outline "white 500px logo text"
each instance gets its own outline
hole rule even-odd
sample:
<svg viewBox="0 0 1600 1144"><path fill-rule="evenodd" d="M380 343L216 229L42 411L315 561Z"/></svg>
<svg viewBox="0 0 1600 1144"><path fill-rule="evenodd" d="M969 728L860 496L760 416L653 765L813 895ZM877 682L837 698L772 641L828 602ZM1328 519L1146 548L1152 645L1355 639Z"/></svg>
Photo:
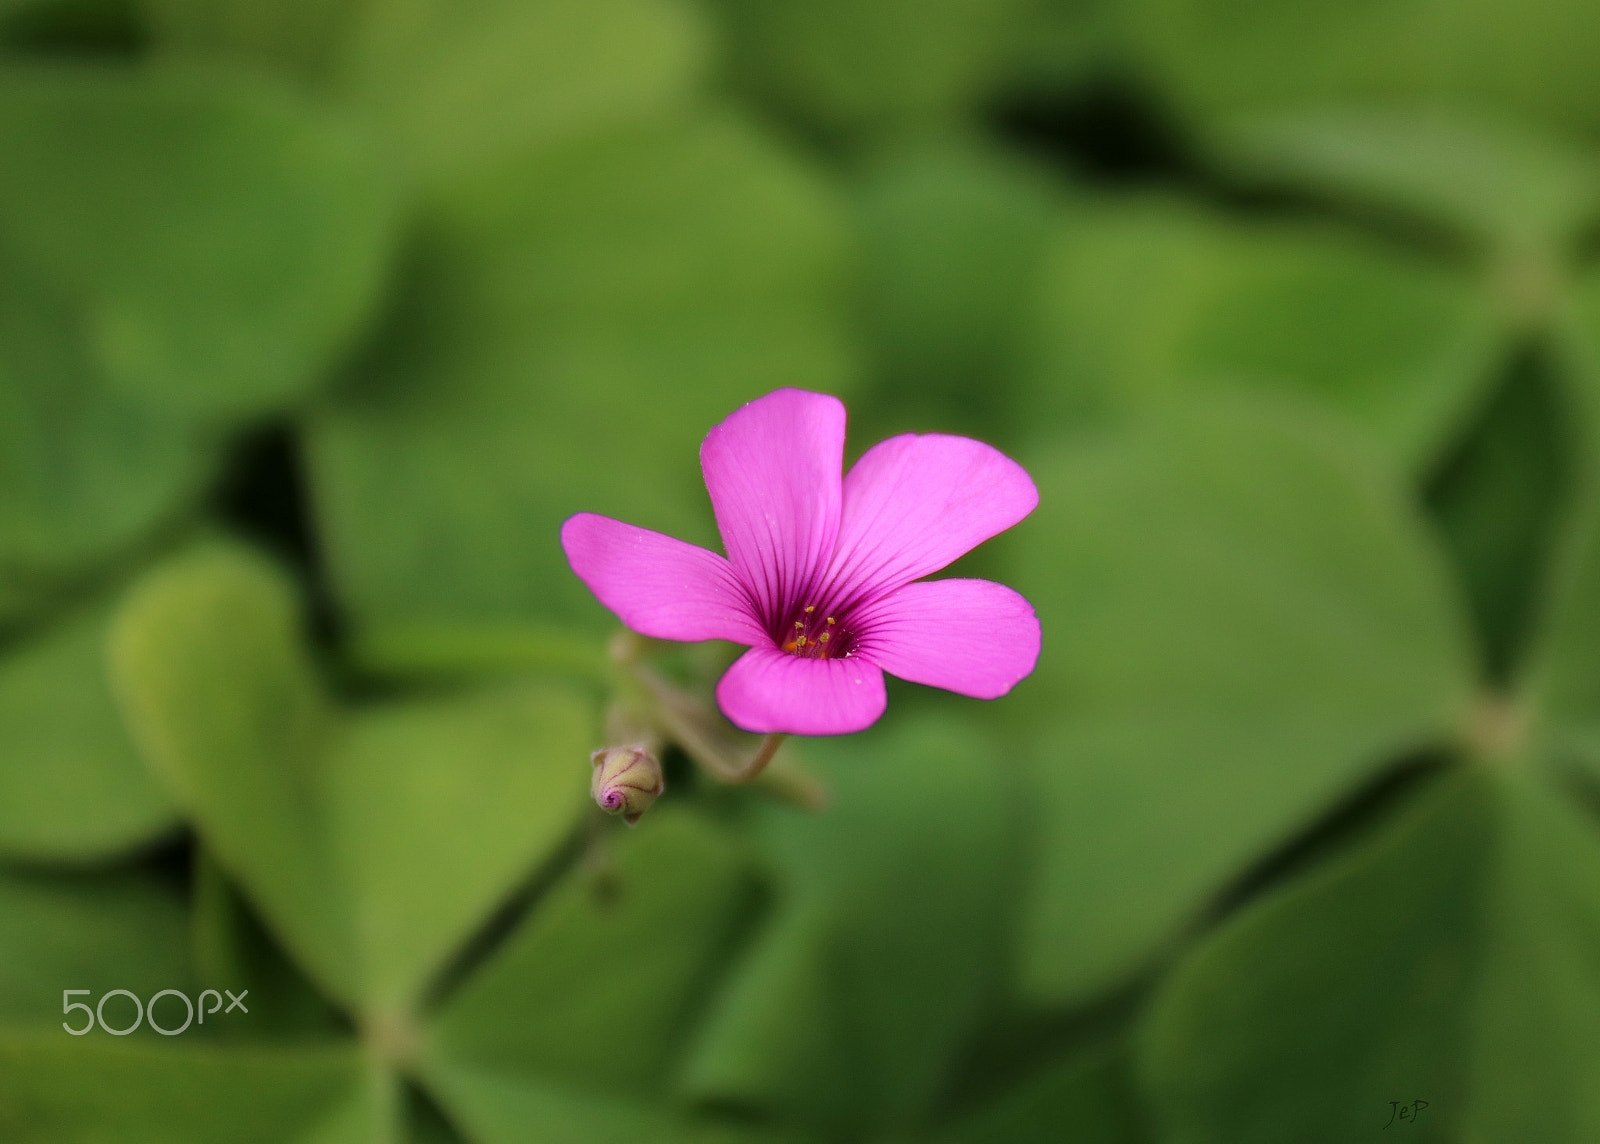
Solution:
<svg viewBox="0 0 1600 1144"><path fill-rule="evenodd" d="M97 1024L106 1033L117 1036L130 1034L145 1021L157 1032L169 1036L184 1032L198 1015L198 1022L203 1025L206 1015L217 1013L222 1005L222 995L215 990L208 989L199 994L198 1005L180 991L173 989L162 990L151 997L147 1006L130 990L116 989L103 994L94 1008L85 1002L72 1002L71 997L78 995L90 995L93 991L86 989L63 989L63 1012L69 1014L80 1008L87 1015L84 1024L76 1029L65 1020L61 1025L69 1034L80 1036L89 1033ZM116 996L124 996L132 1000L136 1008L136 1015L132 1023L122 1028L114 1028L106 1023L103 1011L106 1001ZM184 1024L176 1028L166 1028L157 1022L155 1012L156 1001L168 996L177 997L187 1007ZM235 995L232 991L224 990L230 1002L222 1012L230 1013L237 1008L248 1014L249 1010L242 1001L249 993L248 988ZM208 1010L205 1006L206 997L215 998L215 1003Z"/></svg>

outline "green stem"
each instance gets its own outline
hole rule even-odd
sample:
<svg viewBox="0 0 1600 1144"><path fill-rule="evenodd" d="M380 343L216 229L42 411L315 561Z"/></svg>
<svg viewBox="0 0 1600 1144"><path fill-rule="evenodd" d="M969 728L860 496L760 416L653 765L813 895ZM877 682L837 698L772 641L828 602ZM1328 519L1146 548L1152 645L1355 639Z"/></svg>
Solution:
<svg viewBox="0 0 1600 1144"><path fill-rule="evenodd" d="M784 733L767 734L748 760L736 761L733 753L741 749L729 740L738 733L701 700L683 692L643 663L646 642L632 632L623 632L613 639L609 648L611 660L618 672L619 689L624 693L623 706L647 706L656 723L713 777L731 785L747 784L762 774L788 736ZM825 800L825 792L816 781L797 772L786 772L781 776L774 772L774 786L788 798L805 806L820 806Z"/></svg>
<svg viewBox="0 0 1600 1144"><path fill-rule="evenodd" d="M765 736L760 747L754 756L742 767L725 776L726 781L737 784L749 782L762 773L788 735L784 733L772 733Z"/></svg>

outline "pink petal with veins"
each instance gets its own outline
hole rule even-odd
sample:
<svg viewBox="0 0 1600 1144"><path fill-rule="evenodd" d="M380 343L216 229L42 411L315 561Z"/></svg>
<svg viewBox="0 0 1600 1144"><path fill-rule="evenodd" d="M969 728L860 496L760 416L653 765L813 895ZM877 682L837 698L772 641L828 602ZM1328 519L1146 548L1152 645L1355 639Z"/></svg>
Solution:
<svg viewBox="0 0 1600 1144"><path fill-rule="evenodd" d="M1040 649L1041 629L1033 608L1025 598L1006 586L980 579L948 579L909 584L862 609L859 617L863 632L855 652L898 678L988 700L1002 696L1034 669Z"/></svg>
<svg viewBox="0 0 1600 1144"><path fill-rule="evenodd" d="M829 582L859 590L871 587L893 588L936 572L984 541L1016 524L1037 507L1038 493L1030 477L1020 465L985 443L959 436L906 434L885 440L864 453L843 481L842 510L836 553L828 571Z"/></svg>
<svg viewBox="0 0 1600 1144"><path fill-rule="evenodd" d="M786 387L744 405L711 430L701 446L702 470L729 560L757 596L765 616L788 606L833 554L840 521L841 473L846 421L845 407L837 398Z"/></svg>
<svg viewBox="0 0 1600 1144"><path fill-rule="evenodd" d="M572 569L597 597L631 629L654 638L682 641L721 639L748 644L768 640L755 618L747 593L727 560L712 552L665 535L594 514L584 513L572 517L562 525L561 540Z"/></svg>
<svg viewBox="0 0 1600 1144"><path fill-rule="evenodd" d="M821 659L801 658L780 651L769 645L753 647L731 665L715 689L719 706L733 723L750 732L813 735L845 734L867 728L881 716L887 703L882 670L863 658Z"/></svg>

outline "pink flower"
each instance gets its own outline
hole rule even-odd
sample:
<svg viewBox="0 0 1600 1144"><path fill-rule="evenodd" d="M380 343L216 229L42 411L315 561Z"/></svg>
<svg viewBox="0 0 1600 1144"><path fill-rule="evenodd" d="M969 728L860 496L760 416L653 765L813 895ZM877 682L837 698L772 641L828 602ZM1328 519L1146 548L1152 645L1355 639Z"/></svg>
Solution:
<svg viewBox="0 0 1600 1144"><path fill-rule="evenodd" d="M573 570L604 604L640 634L675 641L727 640L749 646L716 687L718 703L731 722L751 732L826 735L858 731L877 721L886 706L884 673L980 698L999 698L1033 670L1040 646L1040 625L1029 602L1008 587L978 579L919 580L1021 520L1037 506L1037 491L1025 469L990 446L968 438L939 434L895 436L872 447L841 480L846 412L836 397L784 388L741 407L708 433L700 451L703 473L727 556L602 516L582 512L564 523L561 540Z"/></svg>

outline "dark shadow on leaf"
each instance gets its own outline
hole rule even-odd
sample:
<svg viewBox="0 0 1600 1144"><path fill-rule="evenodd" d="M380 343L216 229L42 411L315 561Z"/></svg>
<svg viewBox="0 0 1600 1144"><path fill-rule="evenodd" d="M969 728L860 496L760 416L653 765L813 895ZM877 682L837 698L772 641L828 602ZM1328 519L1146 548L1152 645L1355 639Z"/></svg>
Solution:
<svg viewBox="0 0 1600 1144"><path fill-rule="evenodd" d="M1511 680L1526 645L1567 499L1573 449L1568 411L1564 409L1547 352L1537 344L1521 347L1507 364L1503 381L1493 390L1477 417L1425 484L1424 500L1459 576L1483 648L1489 682L1503 687Z"/></svg>
<svg viewBox="0 0 1600 1144"><path fill-rule="evenodd" d="M310 635L315 645L324 651L338 645L345 631L326 573L311 514L308 486L298 438L290 422L273 422L254 431L240 440L216 492L215 503L219 516L241 534L273 553L296 573L305 594Z"/></svg>
<svg viewBox="0 0 1600 1144"><path fill-rule="evenodd" d="M45 0L24 5L0 18L0 53L13 56L101 60L132 60L144 55L150 44L138 5L130 0Z"/></svg>
<svg viewBox="0 0 1600 1144"><path fill-rule="evenodd" d="M1334 807L1307 830L1255 863L1216 896L1203 914L1197 929L1210 929L1264 892L1300 875L1370 835L1419 794L1422 788L1440 777L1451 766L1449 756L1443 750L1416 754L1381 772Z"/></svg>

